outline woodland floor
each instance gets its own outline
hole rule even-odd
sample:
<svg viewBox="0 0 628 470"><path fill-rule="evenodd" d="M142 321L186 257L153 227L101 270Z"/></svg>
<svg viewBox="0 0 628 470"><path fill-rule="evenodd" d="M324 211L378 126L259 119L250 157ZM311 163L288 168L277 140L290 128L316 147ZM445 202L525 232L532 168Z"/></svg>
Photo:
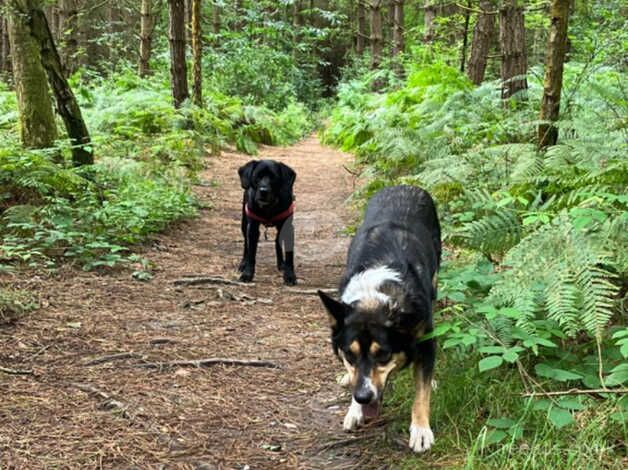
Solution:
<svg viewBox="0 0 628 470"><path fill-rule="evenodd" d="M187 275L205 275L237 280L236 268L242 252L240 217L242 195L236 169L251 158L227 151L219 157L211 157L197 189L199 200L207 206L196 219L180 224L152 242L142 254L155 265L155 275L148 283L133 280L129 271L90 273L66 267L52 275L5 275L0 282L38 293L42 307L16 324L0 327L0 366L34 371L28 375L0 374L0 469L25 468L92 468L297 469L390 468L376 448L385 430L384 419L355 434L342 433L342 421L350 396L335 381L342 368L331 352L327 319L317 297L285 287L275 267L272 229L268 241L261 241L254 286L227 285L175 286L174 281ZM342 167L350 161L347 155L322 147L314 137L289 148L263 148L259 158L272 158L288 163L297 171L296 254L297 289L334 287L341 273L348 241L342 230L354 217L345 202L352 189L353 177ZM200 359L215 357L268 360L279 368L218 365L204 368L184 367L149 369L136 367L145 362ZM404 435L390 441L396 452L406 452ZM91 366L89 361L118 353L132 353Z"/></svg>

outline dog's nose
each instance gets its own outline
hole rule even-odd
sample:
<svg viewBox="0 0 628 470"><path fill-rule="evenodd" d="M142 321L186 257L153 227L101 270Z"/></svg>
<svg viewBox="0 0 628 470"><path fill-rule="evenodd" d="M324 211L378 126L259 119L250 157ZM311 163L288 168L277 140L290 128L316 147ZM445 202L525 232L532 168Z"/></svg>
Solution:
<svg viewBox="0 0 628 470"><path fill-rule="evenodd" d="M269 188L265 187L260 187L259 189L260 195L266 196L269 192Z"/></svg>
<svg viewBox="0 0 628 470"><path fill-rule="evenodd" d="M365 387L362 387L354 392L354 397L357 402L364 405L372 402L374 395L373 391L369 388Z"/></svg>

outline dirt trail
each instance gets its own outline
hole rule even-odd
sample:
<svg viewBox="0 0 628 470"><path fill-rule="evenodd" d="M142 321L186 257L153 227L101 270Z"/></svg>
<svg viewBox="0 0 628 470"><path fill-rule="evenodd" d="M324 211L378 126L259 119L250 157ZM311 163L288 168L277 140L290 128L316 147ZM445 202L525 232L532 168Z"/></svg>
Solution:
<svg viewBox="0 0 628 470"><path fill-rule="evenodd" d="M51 278L18 276L9 283L39 292L44 308L15 325L0 328L0 366L33 370L35 375L0 375L0 468L196 468L201 469L328 468L362 468L370 453L362 435L354 444L340 428L349 395L334 383L340 367L331 354L327 321L316 296L290 293L276 270L272 240L260 242L255 286L175 287L173 281L188 274L220 276L234 280L242 249L239 218L242 195L236 169L251 158L237 153L226 153L210 161L197 195L212 208L202 210L199 217L159 237L143 254L157 266L153 280L144 283L133 280L127 271L107 276L66 269ZM289 148L263 148L260 157L284 161L297 170L296 271L301 289L334 285L340 275L348 241L341 233L351 216L343 203L353 187L351 177L341 166L349 161L346 155L322 147L314 137ZM193 359L221 357L270 360L280 369L217 365L206 369L178 368L155 370L132 367L139 362ZM123 352L134 354L87 366L92 359Z"/></svg>

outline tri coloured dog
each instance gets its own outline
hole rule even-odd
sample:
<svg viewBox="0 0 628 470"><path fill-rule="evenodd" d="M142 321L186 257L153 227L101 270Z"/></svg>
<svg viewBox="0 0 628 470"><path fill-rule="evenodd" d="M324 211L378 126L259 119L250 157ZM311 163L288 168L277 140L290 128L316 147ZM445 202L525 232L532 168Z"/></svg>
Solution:
<svg viewBox="0 0 628 470"><path fill-rule="evenodd" d="M319 295L331 319L333 349L345 365L348 373L343 381L352 388L352 401L344 420L344 430L352 430L378 413L387 379L391 373L410 364L414 365L416 393L412 409L409 446L416 452L424 452L435 442L429 421L431 385L435 359L435 339L420 340L421 336L432 331L432 305L436 297L436 279L441 253L440 227L434 203L430 195L422 189L409 186L394 186L382 190L373 196L368 204L364 219L350 245L346 269L339 286L340 302L319 290Z"/></svg>
<svg viewBox="0 0 628 470"><path fill-rule="evenodd" d="M297 174L288 166L282 163L271 160L252 160L238 170L241 185L244 190L241 227L244 238L244 255L239 267L241 273L240 280L244 282L250 282L254 279L257 249L260 233L260 224L276 227L277 231L275 242L277 268L283 272L284 283L288 285L296 285L296 276L294 270L294 235L293 220L294 206L293 185Z"/></svg>

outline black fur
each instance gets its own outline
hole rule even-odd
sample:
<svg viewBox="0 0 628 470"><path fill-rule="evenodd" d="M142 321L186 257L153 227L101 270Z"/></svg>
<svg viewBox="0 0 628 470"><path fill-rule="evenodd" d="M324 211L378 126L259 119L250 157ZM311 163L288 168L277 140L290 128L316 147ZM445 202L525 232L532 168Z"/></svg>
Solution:
<svg viewBox="0 0 628 470"><path fill-rule="evenodd" d="M297 174L288 166L282 163L271 160L252 160L238 170L242 188L244 189L242 212L242 232L244 239L244 253L239 268L241 273L240 280L244 282L252 281L255 273L256 255L260 232L260 226L261 222L248 217L245 212L246 204L257 215L265 219L269 220L287 210L294 201L293 186ZM283 272L284 282L290 286L296 284L296 276L294 272L294 231L292 223L292 216L273 224L277 230L275 245L277 261L277 268ZM282 247L282 243L285 249L285 256Z"/></svg>
<svg viewBox="0 0 628 470"><path fill-rule="evenodd" d="M421 364L425 377L431 377L435 359L435 339L417 342L417 335L432 332L432 304L436 297L436 290L433 281L440 264L441 250L440 227L434 203L430 195L422 189L408 186L397 186L384 189L373 196L368 204L363 222L352 241L349 249L346 269L339 286L341 298L353 276L371 268L385 266L400 273L400 282L388 281L377 290L391 298L389 303L365 309L357 302L349 305L318 292L332 319L332 343L335 353L342 351L345 358L357 369L359 377L367 377L378 363L386 363L392 354L403 353L406 359L404 366L413 363ZM356 358L349 347L355 340L360 344L360 355ZM366 403L359 396L361 384L359 379L354 388L354 396L359 403ZM374 356L368 349L374 341L381 347Z"/></svg>

